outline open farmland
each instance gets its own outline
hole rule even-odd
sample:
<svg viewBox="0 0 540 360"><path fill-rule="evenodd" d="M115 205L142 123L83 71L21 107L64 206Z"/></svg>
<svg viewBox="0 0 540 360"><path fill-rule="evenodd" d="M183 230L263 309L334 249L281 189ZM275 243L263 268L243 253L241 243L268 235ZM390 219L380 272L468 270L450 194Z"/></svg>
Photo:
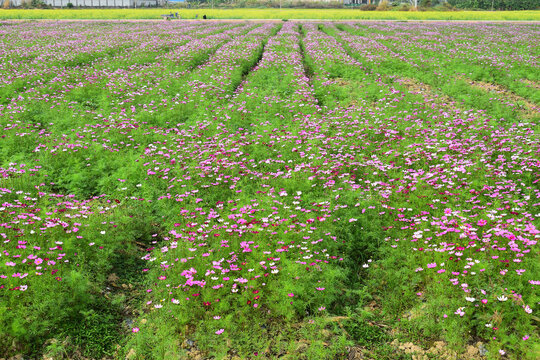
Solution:
<svg viewBox="0 0 540 360"><path fill-rule="evenodd" d="M539 23L239 22L62 22L0 22L0 358L79 359L537 359L540 351L538 334L540 206L540 74Z"/></svg>

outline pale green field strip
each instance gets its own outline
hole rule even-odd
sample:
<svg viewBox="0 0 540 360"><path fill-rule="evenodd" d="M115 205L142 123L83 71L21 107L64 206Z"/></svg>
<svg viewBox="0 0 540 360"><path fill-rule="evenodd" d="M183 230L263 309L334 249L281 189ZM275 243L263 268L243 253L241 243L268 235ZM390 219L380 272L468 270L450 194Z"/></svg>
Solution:
<svg viewBox="0 0 540 360"><path fill-rule="evenodd" d="M28 10L16 9L0 10L0 19L137 19L160 19L162 14L167 14L171 12L178 12L182 19L193 19L198 15L199 20L204 15L211 19L302 19L346 20L350 19L363 20L426 20L495 21L540 21L540 11L471 11L439 12L435 11L423 12L413 12L391 11L382 12L374 11L363 11L352 9L212 9L70 9L34 9Z"/></svg>

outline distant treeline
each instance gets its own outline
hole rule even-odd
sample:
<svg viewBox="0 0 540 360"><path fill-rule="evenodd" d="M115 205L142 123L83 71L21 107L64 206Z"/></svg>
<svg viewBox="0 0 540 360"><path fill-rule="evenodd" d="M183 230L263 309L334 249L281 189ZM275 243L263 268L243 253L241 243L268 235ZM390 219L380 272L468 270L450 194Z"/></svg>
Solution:
<svg viewBox="0 0 540 360"><path fill-rule="evenodd" d="M329 0L325 1L309 0L206 0L189 1L179 3L175 3L174 7L189 7L200 8L211 7L226 8L276 8L280 7L285 8L343 8L354 7L363 10L406 10L413 7L414 0L372 0L368 6L368 0ZM540 0L417 0L418 7L422 10L427 10L432 9L445 11L458 9L477 10L531 10L540 9Z"/></svg>
<svg viewBox="0 0 540 360"><path fill-rule="evenodd" d="M331 9L353 8L365 11L444 11L467 10L540 10L540 0L415 0L378 0L186 0L181 2L177 0L168 1L164 1L159 7L174 8L222 8L262 8ZM39 8L44 9L58 7L57 1L51 0L0 0L0 5L4 8L16 7L29 8ZM61 7L73 8L79 4L75 1L60 0ZM136 7L156 7L156 4L150 1L142 1ZM417 8L413 7L416 2Z"/></svg>
<svg viewBox="0 0 540 360"><path fill-rule="evenodd" d="M490 9L499 10L532 10L540 8L540 0L448 0L449 3L457 8L462 9L475 9L492 10Z"/></svg>

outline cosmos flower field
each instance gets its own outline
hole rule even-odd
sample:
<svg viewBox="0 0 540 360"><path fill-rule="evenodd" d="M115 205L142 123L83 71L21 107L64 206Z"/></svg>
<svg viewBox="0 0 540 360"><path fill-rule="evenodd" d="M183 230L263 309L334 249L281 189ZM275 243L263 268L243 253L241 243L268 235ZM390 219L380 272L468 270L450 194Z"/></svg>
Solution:
<svg viewBox="0 0 540 360"><path fill-rule="evenodd" d="M6 21L0 23L0 358L86 359L536 359L540 351L538 337L540 206L540 69L539 23L379 22L268 22Z"/></svg>

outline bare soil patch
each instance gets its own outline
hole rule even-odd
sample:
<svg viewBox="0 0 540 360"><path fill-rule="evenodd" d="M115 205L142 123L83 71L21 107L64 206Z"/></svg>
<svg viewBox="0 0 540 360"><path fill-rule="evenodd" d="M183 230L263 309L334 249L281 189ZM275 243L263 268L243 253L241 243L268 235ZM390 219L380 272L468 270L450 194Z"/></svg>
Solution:
<svg viewBox="0 0 540 360"><path fill-rule="evenodd" d="M409 78L400 78L395 80L395 82L400 84L408 89L410 93L421 94L426 98L433 99L432 101L436 103L440 106L444 108L449 108L456 109L456 103L455 99L443 94L442 95L435 90L429 85L422 83L415 79Z"/></svg>
<svg viewBox="0 0 540 360"><path fill-rule="evenodd" d="M475 88L484 90L484 91L501 95L506 99L516 104L520 109L520 111L524 117L529 118L537 116L540 110L540 106L533 103L527 99L516 94L501 85L480 81L467 80L471 86ZM539 84L534 82L530 82L531 85L539 89Z"/></svg>

